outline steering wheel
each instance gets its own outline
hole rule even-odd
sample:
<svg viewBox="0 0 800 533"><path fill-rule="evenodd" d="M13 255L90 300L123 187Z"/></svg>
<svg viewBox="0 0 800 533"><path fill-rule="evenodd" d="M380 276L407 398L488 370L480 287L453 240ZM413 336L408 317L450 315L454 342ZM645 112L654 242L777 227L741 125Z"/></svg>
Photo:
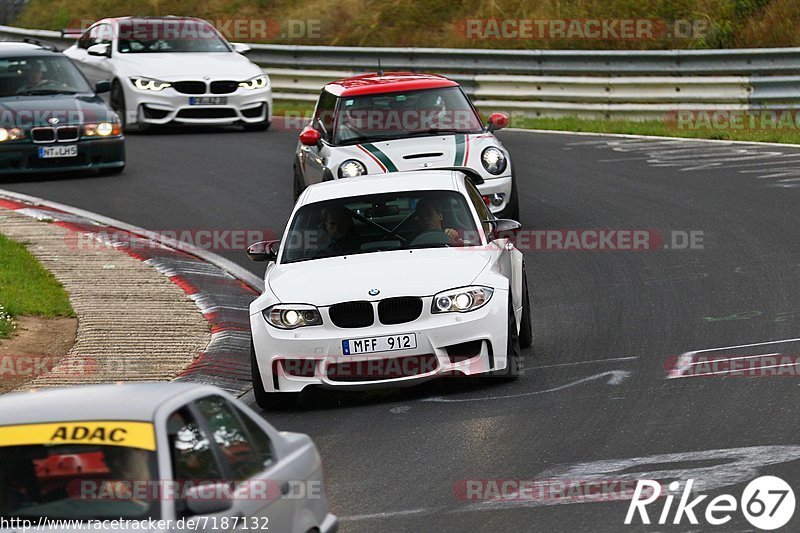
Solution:
<svg viewBox="0 0 800 533"><path fill-rule="evenodd" d="M427 245L434 245L443 244L448 246L452 245L450 237L441 230L429 230L420 234L411 241L410 246Z"/></svg>

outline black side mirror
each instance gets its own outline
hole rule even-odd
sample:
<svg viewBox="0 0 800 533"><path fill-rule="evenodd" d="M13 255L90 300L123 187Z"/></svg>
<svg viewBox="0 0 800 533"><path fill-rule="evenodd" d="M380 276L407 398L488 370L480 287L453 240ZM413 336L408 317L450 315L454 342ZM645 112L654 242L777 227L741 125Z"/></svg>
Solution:
<svg viewBox="0 0 800 533"><path fill-rule="evenodd" d="M111 82L108 80L104 80L102 81L98 81L95 86L95 93L98 94L110 92L111 88Z"/></svg>
<svg viewBox="0 0 800 533"><path fill-rule="evenodd" d="M280 241L275 240L271 241L260 241L250 245L247 250L247 254L250 259L254 261L277 261L277 257Z"/></svg>
<svg viewBox="0 0 800 533"><path fill-rule="evenodd" d="M107 43L100 43L90 46L87 50L87 54L92 56L105 57L111 57L111 45Z"/></svg>
<svg viewBox="0 0 800 533"><path fill-rule="evenodd" d="M516 234L516 232L523 226L520 222L510 219L496 219L494 220L487 220L482 222L492 225L490 236L492 239L505 238L513 238Z"/></svg>

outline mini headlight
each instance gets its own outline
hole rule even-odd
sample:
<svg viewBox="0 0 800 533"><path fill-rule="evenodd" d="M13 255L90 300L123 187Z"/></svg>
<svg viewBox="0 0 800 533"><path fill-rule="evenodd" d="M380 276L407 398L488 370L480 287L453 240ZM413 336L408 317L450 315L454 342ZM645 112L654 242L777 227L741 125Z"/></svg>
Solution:
<svg viewBox="0 0 800 533"><path fill-rule="evenodd" d="M487 147L482 153L481 160L484 167L490 174L497 175L501 174L506 169L507 163L505 155L497 147Z"/></svg>
<svg viewBox="0 0 800 533"><path fill-rule="evenodd" d="M340 178L348 178L355 177L367 174L366 167L359 161L354 159L350 159L345 161L340 165L338 173Z"/></svg>
<svg viewBox="0 0 800 533"><path fill-rule="evenodd" d="M322 321L320 313L314 306L306 305L283 305L279 304L266 309L262 313L266 320L275 327L281 329L295 329L301 327L308 326L321 325Z"/></svg>
<svg viewBox="0 0 800 533"><path fill-rule="evenodd" d="M486 304L491 298L493 293L493 289L488 287L474 286L454 289L437 294L433 299L432 313L462 312L467 312L478 309Z"/></svg>
<svg viewBox="0 0 800 533"><path fill-rule="evenodd" d="M133 83L135 88L139 90L146 90L158 92L171 86L170 82L166 82L148 78L138 77L134 77L130 79Z"/></svg>
<svg viewBox="0 0 800 533"><path fill-rule="evenodd" d="M0 142L3 142L11 140L16 140L24 138L24 130L17 128L0 128Z"/></svg>
<svg viewBox="0 0 800 533"><path fill-rule="evenodd" d="M266 75L261 75L246 81L239 83L239 87L250 90L263 89L268 85L268 79Z"/></svg>

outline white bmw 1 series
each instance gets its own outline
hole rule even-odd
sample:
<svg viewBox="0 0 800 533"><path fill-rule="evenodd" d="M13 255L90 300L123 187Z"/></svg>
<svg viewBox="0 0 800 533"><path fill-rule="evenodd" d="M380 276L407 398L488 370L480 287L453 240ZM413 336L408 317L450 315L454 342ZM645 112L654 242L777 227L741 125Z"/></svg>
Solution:
<svg viewBox="0 0 800 533"><path fill-rule="evenodd" d="M188 124L242 124L248 129L266 130L271 124L272 96L269 78L260 68L242 55L250 49L246 44L230 44L218 30L202 19L178 17L124 17L99 20L85 31L73 46L64 51L92 82L111 80L110 104L121 118L126 130L141 130L151 126L171 123Z"/></svg>
<svg viewBox="0 0 800 533"><path fill-rule="evenodd" d="M445 375L494 375L513 380L520 373L520 349L532 344L531 317L523 255L512 243L519 222L494 218L471 179L458 170L399 172L310 185L299 198L281 240L252 243L247 252L252 260L269 261L265 276L265 292L250 305L252 344L252 376L256 402L263 408L291 405L306 387L367 388L410 385Z"/></svg>

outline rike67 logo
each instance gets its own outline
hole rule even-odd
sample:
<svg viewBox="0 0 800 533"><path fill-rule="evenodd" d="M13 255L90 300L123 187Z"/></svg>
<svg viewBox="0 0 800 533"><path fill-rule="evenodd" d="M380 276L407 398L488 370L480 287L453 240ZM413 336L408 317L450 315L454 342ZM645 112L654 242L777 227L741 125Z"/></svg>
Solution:
<svg viewBox="0 0 800 533"><path fill-rule="evenodd" d="M706 502L708 495L696 495L692 498L693 478L687 481L679 497L677 507L672 511L674 501L680 490L680 481L674 481L669 484L666 493L662 495L662 485L656 481L646 480L638 480L624 523L628 525L634 523L637 512L642 524L652 524L647 507L664 495L664 503L656 521L660 525L672 524L679 525L685 518L691 524L696 525L700 523L698 516L705 519L705 523L714 526L723 525L732 520L734 513L740 511L752 526L761 530L775 530L787 524L794 514L795 506L795 496L791 487L783 479L773 476L762 476L750 482L745 488L739 500L729 494L722 494Z"/></svg>

